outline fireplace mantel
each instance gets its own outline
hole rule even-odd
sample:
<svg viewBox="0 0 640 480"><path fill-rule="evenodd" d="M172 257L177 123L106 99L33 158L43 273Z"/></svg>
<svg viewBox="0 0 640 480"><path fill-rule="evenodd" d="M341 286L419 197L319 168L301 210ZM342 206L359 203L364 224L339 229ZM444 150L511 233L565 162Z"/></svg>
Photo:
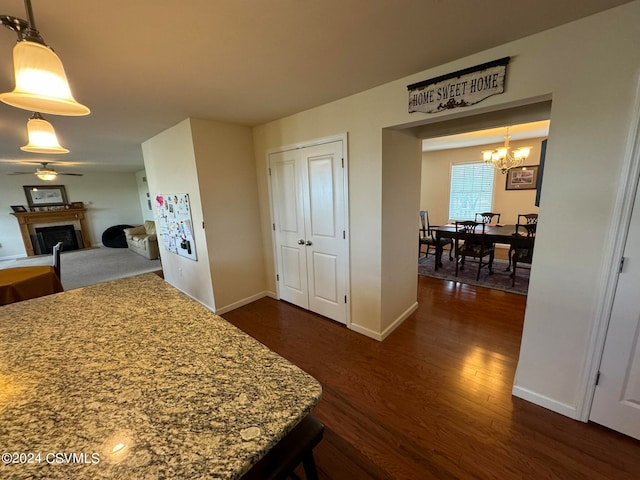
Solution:
<svg viewBox="0 0 640 480"><path fill-rule="evenodd" d="M67 221L76 221L79 223L85 249L91 247L85 216L86 208L76 208L74 209L68 209L52 211L32 212L16 212L12 213L18 220L24 245L28 256L34 256L35 254L31 239L29 225L42 224Z"/></svg>

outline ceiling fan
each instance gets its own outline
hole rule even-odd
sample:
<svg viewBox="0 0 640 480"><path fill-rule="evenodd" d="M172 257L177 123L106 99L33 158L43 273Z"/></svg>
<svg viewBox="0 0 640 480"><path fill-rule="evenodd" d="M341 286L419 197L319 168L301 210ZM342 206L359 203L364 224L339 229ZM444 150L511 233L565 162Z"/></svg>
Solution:
<svg viewBox="0 0 640 480"><path fill-rule="evenodd" d="M74 173L69 173L57 172L52 168L47 166L51 163L49 162L40 162L41 167L38 167L35 172L17 172L9 173L9 175L13 175L32 174L36 175L40 179L49 181L55 179L58 175L81 176L84 174Z"/></svg>

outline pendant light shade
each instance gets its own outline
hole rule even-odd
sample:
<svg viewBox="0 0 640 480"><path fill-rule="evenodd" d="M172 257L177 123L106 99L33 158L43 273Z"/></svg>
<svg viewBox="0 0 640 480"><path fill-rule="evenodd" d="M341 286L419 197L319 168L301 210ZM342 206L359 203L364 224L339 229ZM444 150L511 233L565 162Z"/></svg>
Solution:
<svg viewBox="0 0 640 480"><path fill-rule="evenodd" d="M77 102L72 95L67 80L62 63L57 55L51 49L44 45L30 41L25 40L17 42L13 50L13 55L15 82L14 91L0 94L0 101L19 108L51 114L73 116L82 116L90 113L89 108Z"/></svg>
<svg viewBox="0 0 640 480"><path fill-rule="evenodd" d="M29 141L27 145L21 147L21 150L34 153L53 154L61 154L68 153L69 150L60 146L55 132L52 125L42 117L39 113L35 112L28 122L27 127Z"/></svg>

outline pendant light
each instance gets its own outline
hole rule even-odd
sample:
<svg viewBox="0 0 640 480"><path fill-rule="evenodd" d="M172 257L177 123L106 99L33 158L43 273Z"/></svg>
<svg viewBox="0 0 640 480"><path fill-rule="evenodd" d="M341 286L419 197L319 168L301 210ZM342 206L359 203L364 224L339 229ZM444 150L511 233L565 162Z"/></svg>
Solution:
<svg viewBox="0 0 640 480"><path fill-rule="evenodd" d="M28 18L28 22L14 17L1 16L0 21L4 26L16 32L18 36L18 41L13 50L14 78L14 91L0 94L0 101L18 108L52 114L74 116L86 115L90 113L89 108L77 102L72 96L61 60L46 44L36 28L30 0L25 0L25 8Z"/></svg>
<svg viewBox="0 0 640 480"><path fill-rule="evenodd" d="M61 154L68 153L69 150L61 146L58 141L55 131L52 125L42 117L41 113L34 112L27 124L28 138L28 144L22 147L21 150L33 153L52 154Z"/></svg>

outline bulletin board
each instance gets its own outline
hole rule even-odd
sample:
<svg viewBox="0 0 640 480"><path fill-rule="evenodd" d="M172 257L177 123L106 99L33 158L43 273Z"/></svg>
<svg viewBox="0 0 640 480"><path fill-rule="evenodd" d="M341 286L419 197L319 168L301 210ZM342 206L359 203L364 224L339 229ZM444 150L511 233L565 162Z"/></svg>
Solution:
<svg viewBox="0 0 640 480"><path fill-rule="evenodd" d="M193 260L197 261L196 249L193 232L193 225L188 194L160 194L155 196L156 206L156 213L158 220L158 226L157 233L160 237L165 249L168 251Z"/></svg>

